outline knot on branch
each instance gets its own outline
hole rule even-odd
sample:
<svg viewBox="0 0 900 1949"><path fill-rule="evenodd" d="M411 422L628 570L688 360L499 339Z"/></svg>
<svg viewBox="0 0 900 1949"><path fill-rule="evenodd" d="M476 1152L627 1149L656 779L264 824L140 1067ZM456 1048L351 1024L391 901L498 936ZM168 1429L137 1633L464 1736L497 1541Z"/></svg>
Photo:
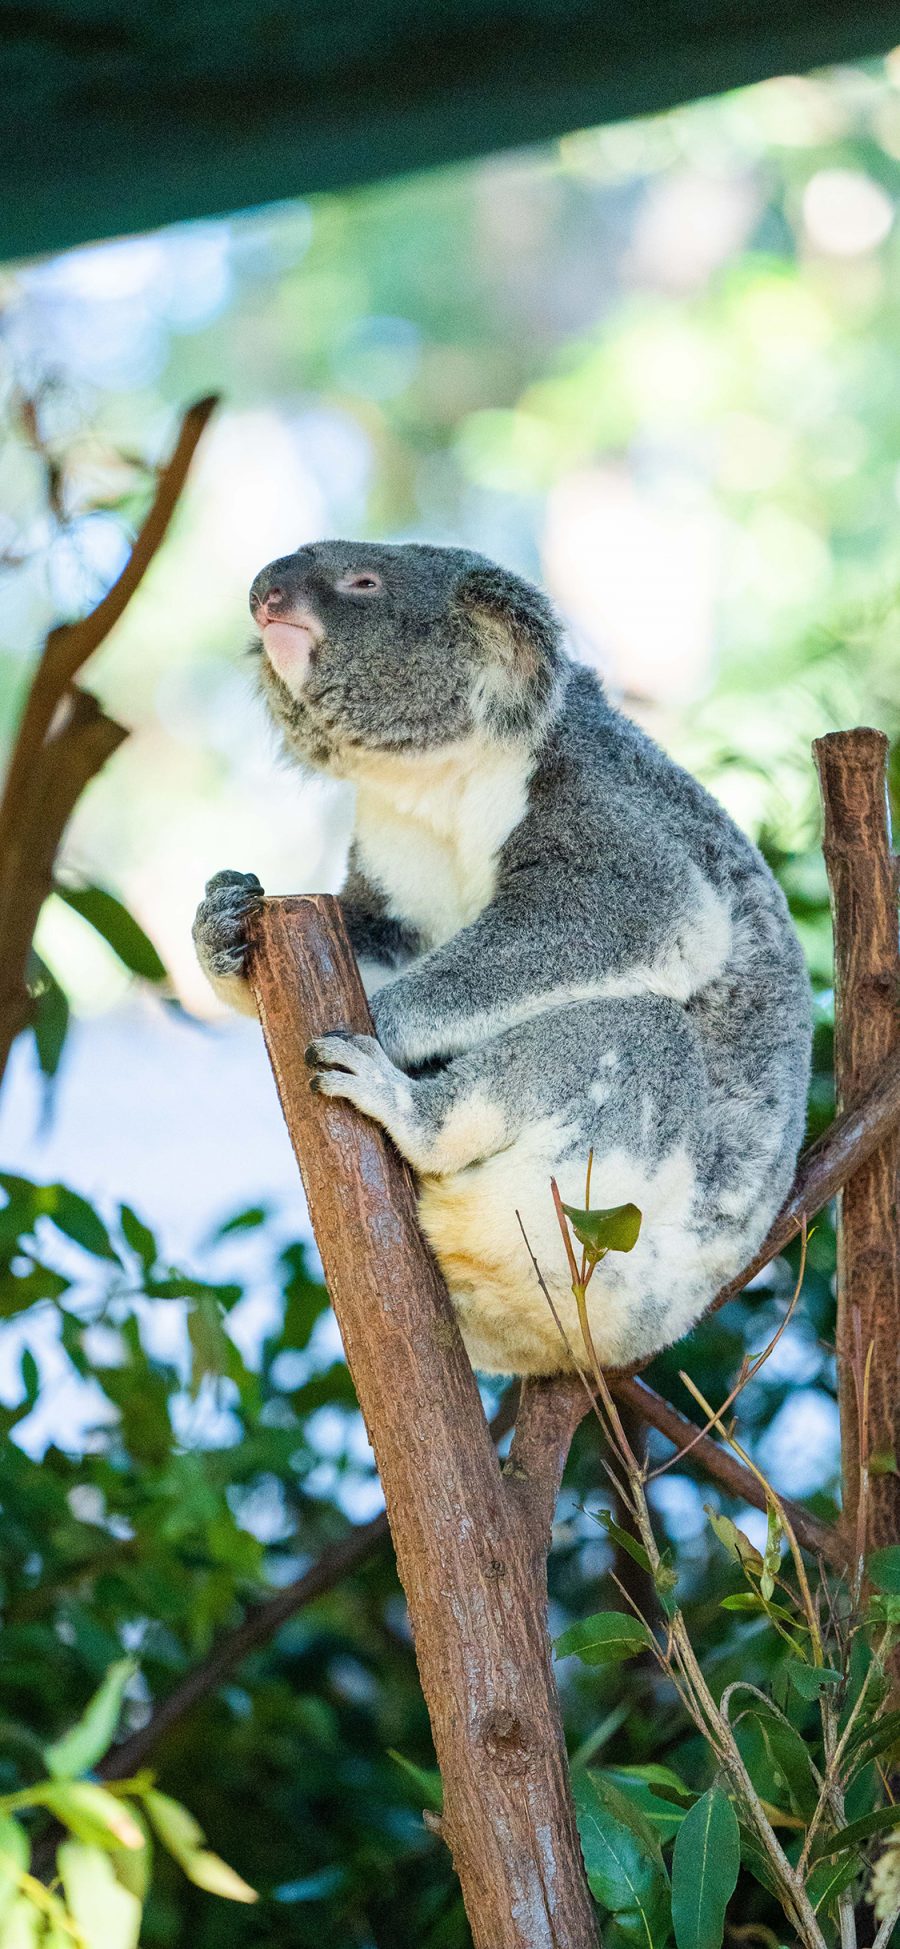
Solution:
<svg viewBox="0 0 900 1949"><path fill-rule="evenodd" d="M505 1773L515 1775L526 1771L528 1763L528 1737L522 1723L513 1711L506 1707L498 1707L489 1713L483 1722L480 1732L481 1744L495 1766Z"/></svg>

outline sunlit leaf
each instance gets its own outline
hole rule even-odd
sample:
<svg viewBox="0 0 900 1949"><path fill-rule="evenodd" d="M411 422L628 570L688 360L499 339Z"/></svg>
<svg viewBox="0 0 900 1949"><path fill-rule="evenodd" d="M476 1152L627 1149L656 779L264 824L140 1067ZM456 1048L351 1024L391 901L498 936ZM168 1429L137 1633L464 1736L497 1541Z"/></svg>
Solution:
<svg viewBox="0 0 900 1949"><path fill-rule="evenodd" d="M731 1519L715 1510L712 1506L707 1504L704 1509L715 1534L735 1562L757 1575L761 1575L764 1568L764 1558L743 1531L738 1528Z"/></svg>
<svg viewBox="0 0 900 1949"><path fill-rule="evenodd" d="M41 1789L41 1803L81 1840L97 1848L142 1848L145 1839L125 1802L94 1782L77 1780L58 1780Z"/></svg>
<svg viewBox="0 0 900 1949"><path fill-rule="evenodd" d="M0 1926L0 1949L37 1949L38 1943L43 1948L41 1915L28 1896L19 1895ZM72 1949L72 1940L70 1936L68 1949Z"/></svg>
<svg viewBox="0 0 900 1949"><path fill-rule="evenodd" d="M677 1949L719 1949L723 1939L726 1909L737 1882L740 1865L740 1836L737 1820L729 1799L720 1789L713 1787L690 1808L676 1835L672 1869L672 1913Z"/></svg>
<svg viewBox="0 0 900 1949"><path fill-rule="evenodd" d="M28 1869L30 1857L30 1844L25 1828L12 1815L0 1811L0 1923L7 1914L17 1895L20 1875Z"/></svg>
<svg viewBox="0 0 900 1949"><path fill-rule="evenodd" d="M119 1720L124 1692L137 1667L132 1659L121 1659L111 1667L102 1684L89 1703L79 1722L66 1734L47 1748L45 1756L49 1771L56 1777L72 1778L92 1768L110 1745Z"/></svg>
<svg viewBox="0 0 900 1949"><path fill-rule="evenodd" d="M258 1898L257 1892L241 1877L215 1854L207 1850L202 1850L193 1854L182 1864L187 1877L198 1887L231 1901L253 1904Z"/></svg>
<svg viewBox="0 0 900 1949"><path fill-rule="evenodd" d="M160 1841L183 1867L186 1859L201 1849L205 1838L200 1825L188 1810L170 1796L153 1789L145 1794L143 1804Z"/></svg>
<svg viewBox="0 0 900 1949"><path fill-rule="evenodd" d="M617 1663L636 1656L652 1642L649 1631L642 1621L629 1613L612 1612L598 1613L568 1628L554 1643L558 1659L576 1653L585 1664L598 1665Z"/></svg>
<svg viewBox="0 0 900 1949"><path fill-rule="evenodd" d="M68 1906L88 1949L137 1949L141 1920L141 1905L135 1896L118 1881L109 1857L99 1848L76 1842L64 1842L57 1851L57 1863Z"/></svg>

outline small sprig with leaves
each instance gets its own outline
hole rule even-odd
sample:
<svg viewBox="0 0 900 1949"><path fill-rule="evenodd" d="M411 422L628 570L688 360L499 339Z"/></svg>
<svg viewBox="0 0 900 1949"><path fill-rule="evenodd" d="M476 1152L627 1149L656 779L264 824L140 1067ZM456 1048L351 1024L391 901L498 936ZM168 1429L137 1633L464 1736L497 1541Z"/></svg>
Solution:
<svg viewBox="0 0 900 1949"><path fill-rule="evenodd" d="M131 1659L116 1661L76 1725L43 1751L47 1776L0 1798L0 1949L137 1949L145 1898L150 1881L154 1840L162 1845L196 1886L231 1901L254 1902L256 1892L206 1845L198 1822L179 1802L157 1791L150 1771L107 1786L89 1776L114 1736L126 1690L137 1669ZM38 1823L47 1815L66 1832L55 1851L56 1873L45 1880L32 1870L32 1843L45 1852Z"/></svg>
<svg viewBox="0 0 900 1949"><path fill-rule="evenodd" d="M808 1949L888 1949L900 1917L900 1809L890 1790L891 1764L900 1744L900 1713L892 1699L891 1655L900 1623L900 1545L869 1554L848 1550L848 1569L841 1577L804 1558L782 1500L738 1438L728 1411L769 1355L799 1297L806 1251L793 1297L778 1334L741 1372L722 1409L713 1408L686 1374L681 1375L713 1430L756 1477L766 1493L767 1529L762 1550L728 1517L708 1507L710 1525L741 1579L722 1606L778 1638L768 1689L739 1677L716 1694L703 1669L677 1594L677 1572L656 1538L646 1489L657 1470L635 1455L593 1347L586 1305L587 1286L608 1251L633 1248L642 1216L631 1206L591 1212L589 1166L584 1209L566 1206L552 1186L584 1342L580 1363L605 1440L606 1472L633 1530L603 1515L606 1533L640 1565L654 1594L658 1618L649 1617L616 1578L626 1609L589 1616L562 1634L555 1647L558 1658L575 1655L587 1666L607 1667L641 1655L652 1660L708 1751L706 1779L688 1780L668 1764L596 1768L575 1759L573 1784L588 1881L605 1917L604 1945L664 1949L673 1936L678 1949L721 1949L733 1896L743 1873L776 1900L793 1941ZM861 1363L860 1395L865 1402L871 1355ZM872 1929L859 1930L867 1902L875 1910ZM536 1266L543 1293L554 1308L546 1283Z"/></svg>

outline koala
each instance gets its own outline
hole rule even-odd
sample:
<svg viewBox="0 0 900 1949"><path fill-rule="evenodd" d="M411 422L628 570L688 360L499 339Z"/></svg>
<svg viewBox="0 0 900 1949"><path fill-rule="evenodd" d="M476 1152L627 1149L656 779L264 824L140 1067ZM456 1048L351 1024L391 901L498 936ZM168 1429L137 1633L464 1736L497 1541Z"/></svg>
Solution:
<svg viewBox="0 0 900 1949"><path fill-rule="evenodd" d="M473 1366L487 1374L544 1375L587 1363L549 1187L554 1176L566 1203L582 1206L589 1154L593 1208L635 1203L643 1215L636 1248L603 1260L588 1290L593 1346L606 1366L642 1361L689 1330L719 1288L754 1254L789 1189L804 1125L810 1058L810 998L803 958L782 894L761 856L713 798L611 703L595 673L569 657L554 609L538 589L467 549L325 541L271 562L250 590L261 690L292 761L354 784L357 814L341 908L369 990L377 1037L333 1032L307 1051L315 1091L348 1100L383 1127L418 1175L420 1220L445 1276ZM240 1009L254 1011L244 971L247 917L263 894L255 875L227 872L210 879L193 928L199 959L215 990ZM519 1219L559 1313L566 1345L536 1278Z"/></svg>

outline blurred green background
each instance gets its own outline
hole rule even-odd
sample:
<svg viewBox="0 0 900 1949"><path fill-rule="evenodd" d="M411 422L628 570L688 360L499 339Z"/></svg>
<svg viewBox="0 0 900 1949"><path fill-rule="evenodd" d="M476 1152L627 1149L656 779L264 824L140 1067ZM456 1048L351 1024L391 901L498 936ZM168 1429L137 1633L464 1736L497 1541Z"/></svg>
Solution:
<svg viewBox="0 0 900 1949"><path fill-rule="evenodd" d="M141 1661L126 1708L133 1728L259 1595L296 1577L322 1546L379 1508L378 1485L308 1241L298 1184L255 1027L219 1019L191 959L190 922L206 876L223 865L256 870L269 892L336 888L351 815L342 788L295 779L278 762L243 663L249 580L268 558L328 533L465 542L546 583L570 625L574 644L667 748L697 772L764 846L788 893L817 987L813 1131L830 1115L830 934L810 738L861 721L900 732L900 383L900 52L882 61L789 79L487 162L81 250L0 273L0 712L9 737L44 629L96 600L121 564L184 403L214 388L223 395L165 550L87 679L133 735L77 809L60 877L113 890L153 941L170 979L142 982L62 898L48 901L36 945L57 986L54 1022L20 1039L0 1106L0 1157L9 1173L0 1314L3 1635L0 1639L0 1791L33 1776L34 1746L66 1725L124 1645ZM169 1733L153 1754L163 1787L188 1799L216 1847L261 1893L256 1908L226 1906L161 1866L146 1910L145 1945L462 1949L469 1939L445 1852L420 1823L421 1794L388 1753L432 1764L403 1603L385 1547L367 1567L296 1618ZM742 1403L745 1438L781 1488L831 1509L838 1466L832 1359L833 1232L824 1221L812 1242L802 1309ZM618 1763L670 1757L703 1785L706 1761L651 1670L574 1675L561 1670L571 1744ZM716 1683L773 1655L754 1625L715 1608L731 1577L708 1533L703 1480L680 1469L654 1491ZM609 1502L592 1429L579 1436L551 1565L553 1627L611 1601L611 1551L594 1513ZM792 1285L792 1259L656 1366L656 1382L679 1399L678 1366L721 1399L746 1347L761 1347ZM109 1252L72 1205L29 1202L23 1179L73 1186L112 1228ZM742 1916L766 1922L766 1896L751 1884ZM118 1212L124 1202L154 1230L150 1243Z"/></svg>

